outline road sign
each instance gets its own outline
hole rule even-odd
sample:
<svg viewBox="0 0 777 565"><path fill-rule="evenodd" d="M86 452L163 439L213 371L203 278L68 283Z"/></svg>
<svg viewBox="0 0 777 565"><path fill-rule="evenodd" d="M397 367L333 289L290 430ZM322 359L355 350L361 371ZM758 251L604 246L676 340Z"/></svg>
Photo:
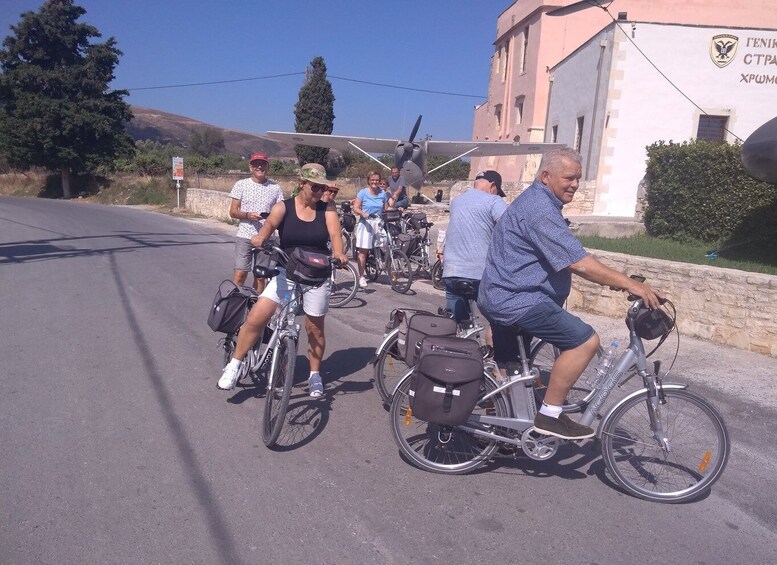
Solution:
<svg viewBox="0 0 777 565"><path fill-rule="evenodd" d="M172 160L173 180L179 181L184 179L184 162L183 158L179 157L173 157Z"/></svg>

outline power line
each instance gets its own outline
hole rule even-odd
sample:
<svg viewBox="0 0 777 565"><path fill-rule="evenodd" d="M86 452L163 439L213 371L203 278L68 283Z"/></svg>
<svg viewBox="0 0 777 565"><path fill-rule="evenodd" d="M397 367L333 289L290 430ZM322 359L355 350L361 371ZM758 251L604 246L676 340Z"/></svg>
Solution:
<svg viewBox="0 0 777 565"><path fill-rule="evenodd" d="M251 81L261 80L299 75L304 75L304 72L296 72L292 73L288 73L275 75L270 75L259 77L246 78L204 82L182 84L157 86L139 87L123 89L129 91L150 90L174 88L178 88L198 86L231 83Z"/></svg>
<svg viewBox="0 0 777 565"><path fill-rule="evenodd" d="M181 84L139 87L123 89L129 91L152 90L189 87L231 83L252 81L301 75L305 75L305 72L296 72L281 74L247 78L202 82ZM472 98L479 99L486 99L486 96L475 95L433 90L386 84L330 75L328 73L327 78L387 88L410 91L442 95Z"/></svg>

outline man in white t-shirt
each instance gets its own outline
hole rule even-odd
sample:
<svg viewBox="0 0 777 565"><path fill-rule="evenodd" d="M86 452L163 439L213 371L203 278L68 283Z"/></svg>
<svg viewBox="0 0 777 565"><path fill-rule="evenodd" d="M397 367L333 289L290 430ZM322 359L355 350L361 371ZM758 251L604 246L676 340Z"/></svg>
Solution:
<svg viewBox="0 0 777 565"><path fill-rule="evenodd" d="M264 221L261 217L261 213L268 213L275 204L283 200L283 192L279 185L267 178L267 171L269 164L267 156L262 153L252 153L249 160L251 177L237 181L230 192L231 202L229 216L240 221L236 236L235 253L236 257L233 280L234 284L243 285L252 266L253 257L252 252L251 237L257 234ZM264 279L254 278L254 286L260 294L264 288Z"/></svg>

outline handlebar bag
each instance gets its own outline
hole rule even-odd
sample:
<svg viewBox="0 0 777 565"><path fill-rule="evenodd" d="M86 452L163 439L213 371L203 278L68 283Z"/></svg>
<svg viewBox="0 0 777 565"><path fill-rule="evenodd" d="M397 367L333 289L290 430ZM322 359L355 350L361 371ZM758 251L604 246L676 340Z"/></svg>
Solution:
<svg viewBox="0 0 777 565"><path fill-rule="evenodd" d="M244 322L252 301L258 296L255 290L251 287L235 285L231 280L224 280L220 285L213 301L207 320L208 326L215 332L234 334Z"/></svg>
<svg viewBox="0 0 777 565"><path fill-rule="evenodd" d="M331 273L330 259L328 255L323 253L307 251L296 246L290 254L286 266L286 276L291 280L300 284L311 286L320 286L330 277Z"/></svg>
<svg viewBox="0 0 777 565"><path fill-rule="evenodd" d="M388 223L393 222L397 222L401 220L401 213L397 210L385 210L381 215L384 222Z"/></svg>
<svg viewBox="0 0 777 565"><path fill-rule="evenodd" d="M405 315L399 326L398 343L398 349L409 368L416 364L418 354L417 347L423 339L429 336L455 336L457 329L456 321L450 318L422 312Z"/></svg>
<svg viewBox="0 0 777 565"><path fill-rule="evenodd" d="M460 425L466 422L476 405L483 380L483 359L477 341L462 338L433 336L424 338L420 344L418 362L411 377L411 384L409 392L412 415L421 420L442 425Z"/></svg>

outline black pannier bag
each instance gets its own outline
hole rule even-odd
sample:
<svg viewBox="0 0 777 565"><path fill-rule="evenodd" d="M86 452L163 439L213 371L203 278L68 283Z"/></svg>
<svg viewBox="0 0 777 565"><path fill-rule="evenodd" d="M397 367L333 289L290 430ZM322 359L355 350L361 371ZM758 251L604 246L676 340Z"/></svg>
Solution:
<svg viewBox="0 0 777 565"><path fill-rule="evenodd" d="M396 236L396 240L399 248L409 257L411 256L419 249L420 245L417 237L411 234L401 233Z"/></svg>
<svg viewBox="0 0 777 565"><path fill-rule="evenodd" d="M243 323L247 314L251 301L258 296L255 290L251 287L235 285L231 280L224 280L220 285L214 299L208 317L207 322L212 331L230 334L234 334Z"/></svg>
<svg viewBox="0 0 777 565"><path fill-rule="evenodd" d="M460 425L466 422L476 405L480 393L483 376L483 360L477 341L455 337L427 337L420 343L418 361L411 377L410 398L409 402L413 417L428 422L444 425Z"/></svg>
<svg viewBox="0 0 777 565"><path fill-rule="evenodd" d="M271 270L276 268L278 263L278 253L272 249L256 248L253 252L253 267L252 271L255 274L256 267L261 267L265 269Z"/></svg>
<svg viewBox="0 0 777 565"><path fill-rule="evenodd" d="M341 218L341 222L343 227L346 231L350 233L354 231L356 223L356 219L355 215L348 213L344 213Z"/></svg>
<svg viewBox="0 0 777 565"><path fill-rule="evenodd" d="M399 326L398 349L406 364L411 367L416 364L417 356L417 346L426 336L456 336L457 325L454 319L422 312L416 312L405 316Z"/></svg>
<svg viewBox="0 0 777 565"><path fill-rule="evenodd" d="M427 226L427 217L425 213L421 212L411 214L408 220L411 227L415 230L419 231Z"/></svg>
<svg viewBox="0 0 777 565"><path fill-rule="evenodd" d="M311 286L319 286L325 282L331 275L331 269L329 256L323 253L307 251L301 248L297 247L292 251L286 264L286 274L289 279L300 284Z"/></svg>

